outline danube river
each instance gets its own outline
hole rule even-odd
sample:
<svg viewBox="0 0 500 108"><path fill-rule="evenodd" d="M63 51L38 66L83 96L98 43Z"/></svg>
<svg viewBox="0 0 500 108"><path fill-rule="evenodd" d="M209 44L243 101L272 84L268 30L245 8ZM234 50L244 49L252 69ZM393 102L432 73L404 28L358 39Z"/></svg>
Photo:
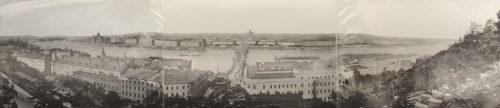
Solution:
<svg viewBox="0 0 500 108"><path fill-rule="evenodd" d="M168 58L178 58L192 60L192 65L195 69L225 72L230 68L232 61L235 55L235 51L231 49L211 49L200 51L172 50L156 49L137 47L126 48L124 47L99 46L82 43L78 43L67 41L55 41L51 42L33 42L43 48L59 48L63 49L66 48L84 52L91 54L93 56L102 55L101 50L103 47L107 56L116 56L123 57L125 54L129 57L151 57L149 56ZM306 48L298 50L250 50L247 63L253 63L261 61L272 61L274 57L287 56L318 56L322 59L330 59L339 55L351 53L357 54L364 53L380 53L403 54L416 54L420 56L425 55L431 55L436 53L439 51L447 48L450 42L441 43L426 45L404 46L386 46L382 47L364 46L353 46L343 47L336 51L335 48ZM193 53L199 54L199 56L179 56L182 54L191 54Z"/></svg>

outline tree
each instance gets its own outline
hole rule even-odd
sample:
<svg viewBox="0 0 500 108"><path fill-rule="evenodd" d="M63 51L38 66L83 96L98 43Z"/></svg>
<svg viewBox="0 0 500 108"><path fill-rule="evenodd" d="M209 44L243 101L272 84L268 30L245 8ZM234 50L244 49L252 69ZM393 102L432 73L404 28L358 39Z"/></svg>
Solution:
<svg viewBox="0 0 500 108"><path fill-rule="evenodd" d="M467 34L474 36L475 35L479 33L480 33L481 29L481 25L478 24L474 22L471 22L471 24L468 30L467 29Z"/></svg>
<svg viewBox="0 0 500 108"><path fill-rule="evenodd" d="M146 96L144 99L142 105L143 103L144 107L149 108L158 108L162 106L163 102L162 103L162 98L161 94L157 91L147 91Z"/></svg>
<svg viewBox="0 0 500 108"><path fill-rule="evenodd" d="M15 100L12 104L12 107L10 108L18 108L18 105L16 101Z"/></svg>
<svg viewBox="0 0 500 108"><path fill-rule="evenodd" d="M367 106L367 101L368 101L365 95L365 94L362 93L358 91L356 91L353 95L346 99L345 98L343 104L342 102L342 107L345 108L363 108Z"/></svg>
<svg viewBox="0 0 500 108"><path fill-rule="evenodd" d="M490 32L494 32L496 29L496 25L494 20L493 19L489 19L485 24L484 29L483 27L483 31L487 33Z"/></svg>
<svg viewBox="0 0 500 108"><path fill-rule="evenodd" d="M104 99L101 104L104 108L120 108L124 107L124 101L120 99L120 97L117 92L113 91L109 91L104 97Z"/></svg>
<svg viewBox="0 0 500 108"><path fill-rule="evenodd" d="M498 34L499 32L500 34L500 9L499 12L497 14L497 18L498 20L496 24Z"/></svg>
<svg viewBox="0 0 500 108"><path fill-rule="evenodd" d="M359 88L358 87L361 82L361 78L362 76L360 72L356 67L353 72L355 88Z"/></svg>
<svg viewBox="0 0 500 108"><path fill-rule="evenodd" d="M79 92L78 92L73 96L72 97L70 102L73 107L78 108L95 108L96 106L95 101L94 103L93 99L88 96L87 96L81 91Z"/></svg>

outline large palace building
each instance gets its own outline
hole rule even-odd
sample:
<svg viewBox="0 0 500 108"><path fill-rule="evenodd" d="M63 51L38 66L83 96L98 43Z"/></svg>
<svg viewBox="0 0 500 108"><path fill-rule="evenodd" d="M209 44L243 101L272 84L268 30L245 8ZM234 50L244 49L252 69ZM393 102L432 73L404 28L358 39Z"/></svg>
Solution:
<svg viewBox="0 0 500 108"><path fill-rule="evenodd" d="M258 96L267 95L271 96L274 95L302 95L302 99L307 99L318 98L326 101L331 100L331 96L336 86L342 78L338 72L343 72L344 70L340 68L330 67L323 61L319 60L319 57L281 57L275 58L276 62L258 62L254 65L249 66L245 74L244 88L252 95L260 95Z"/></svg>
<svg viewBox="0 0 500 108"><path fill-rule="evenodd" d="M141 101L146 95L146 91L158 91L167 95L165 96L186 97L192 95L191 90L196 89L191 84L196 83L198 78L205 78L201 76L208 76L209 72L196 70L191 70L191 61L182 59L167 59L154 57L144 58L132 58L122 57L124 58L106 56L103 48L103 55L98 57L82 56L83 54L77 54L70 50L48 50L45 54L41 53L27 52L16 52L17 60L25 63L29 66L33 67L41 72L55 76L74 77L83 80L101 87L108 91L112 90L118 92L122 98L124 98Z"/></svg>

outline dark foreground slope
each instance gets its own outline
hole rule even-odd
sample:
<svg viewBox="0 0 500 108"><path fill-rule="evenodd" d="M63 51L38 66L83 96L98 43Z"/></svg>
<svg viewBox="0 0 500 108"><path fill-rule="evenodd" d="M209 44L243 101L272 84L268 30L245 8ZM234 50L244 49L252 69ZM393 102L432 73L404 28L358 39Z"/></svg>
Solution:
<svg viewBox="0 0 500 108"><path fill-rule="evenodd" d="M478 30L479 26L473 25L470 29L469 33L464 36L464 38L453 44L447 49L438 53L432 57L418 59L413 67L400 75L398 79L393 82L398 84L398 94L405 94L411 92L419 91L438 90L450 93L452 98L461 99L471 99L478 103L480 107L491 107L500 103L500 73L498 70L500 58L500 34L497 30L486 27Z"/></svg>

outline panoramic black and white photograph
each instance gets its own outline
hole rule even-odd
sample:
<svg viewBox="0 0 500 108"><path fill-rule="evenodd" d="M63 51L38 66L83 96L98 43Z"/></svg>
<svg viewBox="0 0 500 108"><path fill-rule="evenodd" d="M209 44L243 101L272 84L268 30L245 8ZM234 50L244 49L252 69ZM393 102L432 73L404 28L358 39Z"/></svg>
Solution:
<svg viewBox="0 0 500 108"><path fill-rule="evenodd" d="M0 108L500 108L500 0L0 0Z"/></svg>

